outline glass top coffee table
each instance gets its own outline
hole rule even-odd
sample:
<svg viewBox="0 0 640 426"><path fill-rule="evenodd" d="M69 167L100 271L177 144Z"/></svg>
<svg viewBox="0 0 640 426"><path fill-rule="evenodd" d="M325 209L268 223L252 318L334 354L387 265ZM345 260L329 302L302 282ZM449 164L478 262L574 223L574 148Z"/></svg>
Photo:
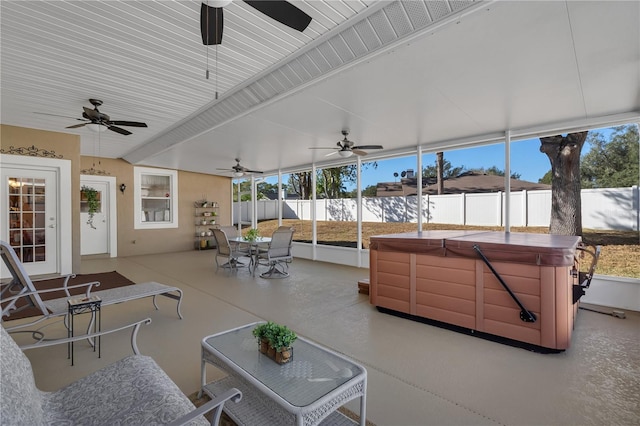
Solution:
<svg viewBox="0 0 640 426"><path fill-rule="evenodd" d="M341 355L299 336L293 344L293 358L286 364L281 365L259 352L257 340L251 333L257 322L206 337L202 341L202 359L201 368L202 390L213 397L231 387L236 387L243 392L243 399L237 404L228 404L224 409L237 424L295 424L299 425L334 424L353 424L355 423L335 410L352 399L360 397L360 424L364 426L366 421L366 387L367 373L364 367ZM211 383L206 381L206 363L212 364L227 372L229 376Z"/></svg>

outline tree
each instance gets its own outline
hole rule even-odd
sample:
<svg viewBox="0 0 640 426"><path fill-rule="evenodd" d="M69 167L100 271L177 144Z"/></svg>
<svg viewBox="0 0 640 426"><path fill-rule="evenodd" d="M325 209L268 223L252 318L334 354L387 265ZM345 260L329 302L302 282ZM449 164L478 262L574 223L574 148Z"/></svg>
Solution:
<svg viewBox="0 0 640 426"><path fill-rule="evenodd" d="M436 152L436 164L437 186L437 194L440 195L444 194L444 174L443 170L444 162L443 152Z"/></svg>
<svg viewBox="0 0 640 426"><path fill-rule="evenodd" d="M552 181L552 173L550 169L548 172L546 172L544 176L538 180L538 183L542 183L544 184L551 185Z"/></svg>
<svg viewBox="0 0 640 426"><path fill-rule="evenodd" d="M362 192L362 196L365 197L375 197L377 194L377 185L370 185L363 189Z"/></svg>
<svg viewBox="0 0 640 426"><path fill-rule="evenodd" d="M569 133L565 136L559 135L548 137L540 138L541 144L540 151L548 156L551 164L552 205L550 226L549 230L550 234L571 235L582 235L581 202L580 154L587 137L588 132Z"/></svg>
<svg viewBox="0 0 640 426"><path fill-rule="evenodd" d="M312 179L311 171L306 171L304 172L294 173L290 173L288 183L293 192L299 195L301 199L311 199L312 193Z"/></svg>
<svg viewBox="0 0 640 426"><path fill-rule="evenodd" d="M453 167L449 161L443 158L442 173L443 179L447 179L459 176L462 173L467 169L463 166ZM437 169L437 159L433 166L427 166L423 168L422 174L423 178L437 179L438 174Z"/></svg>
<svg viewBox="0 0 640 426"><path fill-rule="evenodd" d="M356 165L349 165L332 168L323 168L318 171L317 188L316 192L320 195L321 194L324 198L331 199L341 198L345 196L346 190L344 183L349 182L355 183L356 179Z"/></svg>
<svg viewBox="0 0 640 426"><path fill-rule="evenodd" d="M345 187L347 183L355 184L357 180L357 164L349 165L331 168L326 168L317 170L316 183L316 192L318 197L331 198L344 198L342 197L354 198L357 196L355 191L347 191ZM294 173L289 176L289 188L300 195L301 199L310 199L312 194L311 177L311 171ZM377 168L377 162L362 163L363 170L369 167Z"/></svg>
<svg viewBox="0 0 640 426"><path fill-rule="evenodd" d="M581 158L581 165L582 188L605 188L628 187L638 184L639 168L638 160L639 156L638 129L636 125L616 126L607 142L601 133L597 132L590 133L587 142L591 147L590 151Z"/></svg>
<svg viewBox="0 0 640 426"><path fill-rule="evenodd" d="M501 169L500 169L496 166L494 165L490 167L485 169L484 167L476 169L472 169L471 171L481 174L491 175L498 176L505 176L505 171ZM516 172L512 172L510 177L512 178L510 179L520 179L522 175Z"/></svg>

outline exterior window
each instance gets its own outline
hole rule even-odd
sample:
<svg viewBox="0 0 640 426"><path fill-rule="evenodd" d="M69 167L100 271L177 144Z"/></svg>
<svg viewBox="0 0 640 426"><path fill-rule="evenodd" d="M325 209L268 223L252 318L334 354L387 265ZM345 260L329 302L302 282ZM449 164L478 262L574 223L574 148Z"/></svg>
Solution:
<svg viewBox="0 0 640 426"><path fill-rule="evenodd" d="M178 197L177 191L178 183L177 171L151 168L134 167L135 229L153 229L174 228L178 228L178 217L177 213Z"/></svg>

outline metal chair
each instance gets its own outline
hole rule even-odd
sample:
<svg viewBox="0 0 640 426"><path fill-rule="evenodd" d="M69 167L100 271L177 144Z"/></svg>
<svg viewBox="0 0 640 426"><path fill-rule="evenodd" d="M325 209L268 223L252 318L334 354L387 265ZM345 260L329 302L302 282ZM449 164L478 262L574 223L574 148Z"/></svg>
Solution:
<svg viewBox="0 0 640 426"><path fill-rule="evenodd" d="M591 258L591 262L587 272L578 271L578 284L573 285L573 303L578 302L581 297L586 294L584 290L589 288L594 275L601 252L602 247L598 245L591 248L585 245L579 245L578 249L581 253L589 255Z"/></svg>
<svg viewBox="0 0 640 426"><path fill-rule="evenodd" d="M262 259L269 266L268 270L260 275L263 278L284 278L289 276L288 269L289 263L293 260L292 251L292 241L294 228L281 226L273 232L271 241L266 249L259 249L257 256L257 261L255 267Z"/></svg>
<svg viewBox="0 0 640 426"><path fill-rule="evenodd" d="M215 256L216 266L216 271L221 267L230 269L231 270L237 270L239 266L245 266L243 263L239 262L238 258L250 255L250 251L241 248L241 244L230 244L226 234L222 229L213 229L214 237L216 241L217 251ZM227 259L226 263L220 265L218 258L221 257Z"/></svg>
<svg viewBox="0 0 640 426"><path fill-rule="evenodd" d="M64 316L68 315L68 299L71 295L70 290L81 289L87 299L93 295L100 297L102 307L147 297L153 297L154 306L157 310L156 296L164 296L177 301L177 313L180 319L184 318L181 313L182 290L176 287L169 286L155 282L150 282L98 291L92 291L101 284L96 281L74 285L69 285L70 279L75 278L74 274L66 275L63 287L43 290L38 290L25 269L13 248L6 241L0 241L0 257L12 276L11 282L3 285L0 294L0 302L2 309L0 319L11 320L11 314L19 312L27 307L35 307L41 312L34 320L4 328L8 331L12 331L35 325L51 318ZM44 300L40 295L63 291L65 296L56 298Z"/></svg>

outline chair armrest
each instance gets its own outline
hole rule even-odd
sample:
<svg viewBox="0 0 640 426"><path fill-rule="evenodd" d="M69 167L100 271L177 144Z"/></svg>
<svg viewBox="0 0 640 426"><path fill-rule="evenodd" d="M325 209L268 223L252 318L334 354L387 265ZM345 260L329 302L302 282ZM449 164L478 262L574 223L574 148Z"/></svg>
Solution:
<svg viewBox="0 0 640 426"><path fill-rule="evenodd" d="M27 297L32 295L37 294L49 293L59 291L67 291L67 289L71 289L78 288L87 287L85 294L88 298L90 296L90 292L93 287L94 286L98 287L101 283L97 281L85 283L70 286L66 287L61 287L49 289L44 289L32 291L28 291L23 293L0 300L0 303L4 303L13 301L23 297Z"/></svg>
<svg viewBox="0 0 640 426"><path fill-rule="evenodd" d="M137 355L141 355L137 346L137 337L138 331L141 325L148 325L153 321L149 318L148 318L120 327L104 331L86 334L69 338L65 338L46 340L41 339L37 342L32 344L20 346L20 350L36 349L34 348L53 346L59 344L63 344L96 337L131 328L133 328L131 338L131 344L133 352ZM30 331L23 331L25 332L34 333Z"/></svg>
<svg viewBox="0 0 640 426"><path fill-rule="evenodd" d="M64 278L64 281L62 287L58 289L66 291L67 297L71 297L68 291L67 290L70 279L76 278L77 274L68 274L64 275L61 275L60 278ZM50 280L52 278L46 278L44 279L35 280L33 278L32 281L34 284L38 282L41 282Z"/></svg>
<svg viewBox="0 0 640 426"><path fill-rule="evenodd" d="M84 283L71 286L54 288L52 289L44 289L32 291L26 291L28 287L23 287L22 291L16 295L4 299L0 299L0 303L4 305L0 318L5 316L10 317L12 312L14 311L18 312L25 307L16 307L15 302L20 298L60 291L64 291L68 295L65 297L70 297L69 294L68 289L87 287L85 293L85 297L90 297L90 292L94 285L97 287L101 284L97 281ZM28 324L14 327L17 328L27 326ZM46 315L48 314L42 311L42 315Z"/></svg>
<svg viewBox="0 0 640 426"><path fill-rule="evenodd" d="M185 425L194 419L199 417L215 409L213 413L210 424L213 426L218 426L224 403L229 400L237 404L242 398L242 392L235 388L231 388L219 396L206 403L187 414L179 418L168 424L168 426L180 426Z"/></svg>

